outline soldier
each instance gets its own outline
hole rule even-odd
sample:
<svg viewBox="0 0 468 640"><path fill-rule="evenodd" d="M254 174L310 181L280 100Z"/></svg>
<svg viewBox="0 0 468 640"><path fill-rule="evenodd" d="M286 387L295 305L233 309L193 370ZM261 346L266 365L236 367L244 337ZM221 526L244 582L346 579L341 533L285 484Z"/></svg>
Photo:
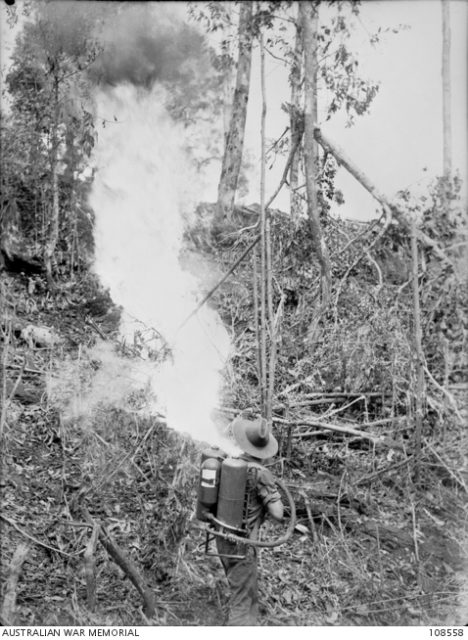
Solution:
<svg viewBox="0 0 468 640"><path fill-rule="evenodd" d="M256 539L261 525L267 515L278 521L282 521L284 508L272 474L261 463L277 453L278 444L275 438L269 432L265 421L262 417L254 421L237 418L228 426L228 435L244 453L240 457L248 462L248 475L247 484L248 504L246 536L251 539ZM218 537L217 542L218 551L221 556L246 556L241 558L220 557L222 562L230 589L229 615L227 625L258 625L257 549L253 546L230 542Z"/></svg>

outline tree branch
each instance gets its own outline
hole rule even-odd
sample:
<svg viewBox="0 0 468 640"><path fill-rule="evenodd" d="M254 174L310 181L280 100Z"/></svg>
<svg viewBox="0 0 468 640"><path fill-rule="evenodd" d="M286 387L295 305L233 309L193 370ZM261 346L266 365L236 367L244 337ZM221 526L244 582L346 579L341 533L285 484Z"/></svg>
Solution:
<svg viewBox="0 0 468 640"><path fill-rule="evenodd" d="M94 559L99 533L99 527L96 522L94 524L90 538L84 553L84 571L86 580L87 594L87 604L88 608L91 612L94 611L96 603L96 586L95 563L95 557Z"/></svg>
<svg viewBox="0 0 468 640"><path fill-rule="evenodd" d="M8 576L5 587L5 593L1 613L2 618L8 620L10 624L13 624L15 613L17 590L18 581L22 566L26 558L29 551L29 545L25 543L19 544L14 553L9 567Z"/></svg>
<svg viewBox="0 0 468 640"><path fill-rule="evenodd" d="M317 125L314 130L314 134L315 138L322 148L332 154L336 161L346 169L382 206L386 217L385 224L385 230L391 222L393 216L400 222L409 233L411 222L403 212L389 202L383 193L382 194L372 182L336 144L332 143L330 139L328 139ZM449 263L456 274L456 270L452 262L441 249L436 242L420 229L417 229L417 239L422 242L424 246L429 247L441 261Z"/></svg>
<svg viewBox="0 0 468 640"><path fill-rule="evenodd" d="M87 522L94 527L97 527L99 540L111 557L125 573L142 597L144 602L145 610L145 614L149 617L153 617L155 613L155 600L153 592L149 588L144 580L140 575L137 569L131 561L127 558L123 552L114 541L106 529L92 518L86 508L82 506L81 509Z"/></svg>
<svg viewBox="0 0 468 640"><path fill-rule="evenodd" d="M22 535L36 544L51 551L58 553L67 557L73 557L82 553L82 551L77 552L73 553L68 553L60 549L51 546L47 544L42 542L33 536L29 534L20 528L15 522L4 515L0 513L0 518L6 522Z"/></svg>
<svg viewBox="0 0 468 640"><path fill-rule="evenodd" d="M298 426L304 426L317 427L334 432L353 436L368 440L377 446L382 445L398 450L402 450L403 448L398 442L379 436L374 436L365 432L346 426L329 424L316 420L301 420L291 421L278 418L273 418L273 422L289 425ZM299 433L294 435L294 437L300 437L304 434Z"/></svg>

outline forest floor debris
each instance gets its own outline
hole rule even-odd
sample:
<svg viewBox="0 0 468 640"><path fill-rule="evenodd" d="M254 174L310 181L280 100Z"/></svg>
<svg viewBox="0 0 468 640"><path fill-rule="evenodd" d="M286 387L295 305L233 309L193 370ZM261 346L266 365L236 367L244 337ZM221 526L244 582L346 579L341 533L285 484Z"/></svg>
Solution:
<svg viewBox="0 0 468 640"><path fill-rule="evenodd" d="M145 418L126 407L98 406L89 418L65 420L46 394L44 376L67 359L77 359L102 336L112 343L117 335L119 313L99 291L79 281L60 311L49 296L30 294L17 278L7 276L6 287L11 323L46 325L63 339L44 349L17 334L5 347L2 369L7 385L3 425L1 494L4 515L1 560L12 578L1 594L4 622L13 617L18 624L93 624L222 625L227 609L227 587L219 561L203 554L204 535L192 521L200 446L166 427L163 420ZM466 487L459 427L446 425L437 442L427 438L422 448L420 489L415 488L411 474L412 455L408 437L411 426L402 415L386 415L383 394L371 390L363 400L359 391L310 392L313 385L292 382L300 369L298 363L287 381L289 408L277 407L276 426L281 452L273 470L293 488L298 510L298 525L290 544L260 552L261 625L371 625L466 624L462 607L466 586ZM93 539L91 523L101 522L151 591L155 615L143 612L141 594L131 586L122 567ZM254 389L246 376L236 378L235 395L226 401L248 413L257 411ZM30 403L13 388L20 375L35 393ZM322 421L339 419L353 427L343 431L321 429ZM307 438L291 424L302 422L315 431ZM238 294L246 286L241 273L230 290ZM240 303L238 297L224 294L224 308ZM396 446L376 447L381 437L394 439ZM237 341L239 353L248 353L250 337L247 342ZM266 524L264 536L277 535L276 525ZM238 306L239 333L246 323ZM17 552L26 549L19 573ZM81 504L89 518L80 516L76 506ZM333 414L358 397L359 403ZM369 438L361 438L364 427Z"/></svg>

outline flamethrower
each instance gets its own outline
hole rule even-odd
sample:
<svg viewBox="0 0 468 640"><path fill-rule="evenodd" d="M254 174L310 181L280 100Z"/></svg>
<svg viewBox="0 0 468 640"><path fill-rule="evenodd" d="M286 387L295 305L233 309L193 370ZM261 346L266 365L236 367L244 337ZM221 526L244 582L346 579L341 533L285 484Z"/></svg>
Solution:
<svg viewBox="0 0 468 640"><path fill-rule="evenodd" d="M276 547L288 541L292 535L295 525L295 506L294 501L284 482L276 479L275 482L286 498L286 502L289 509L289 522L286 530L283 535L272 540L262 541L248 538L247 523L247 516L249 508L249 494L246 490L248 474L248 464L245 460L228 457L217 449L208 449L202 453L197 502L196 517L201 523L202 529L206 532L205 547L205 553L209 555L220 555L208 552L210 541L217 537L228 541L256 547ZM228 556L232 557L244 557L242 556Z"/></svg>

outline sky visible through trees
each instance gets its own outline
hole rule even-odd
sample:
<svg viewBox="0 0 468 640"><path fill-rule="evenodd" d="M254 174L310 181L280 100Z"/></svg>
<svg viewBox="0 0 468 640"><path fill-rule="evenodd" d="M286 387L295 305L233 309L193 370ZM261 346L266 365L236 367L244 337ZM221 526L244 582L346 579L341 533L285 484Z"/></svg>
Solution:
<svg viewBox="0 0 468 640"><path fill-rule="evenodd" d="M360 6L360 18L352 35L352 46L358 52L361 71L380 82L380 90L368 114L357 119L353 127L348 127L340 113L324 124L324 128L389 197L408 187L424 189L428 181L440 173L442 160L442 85L441 81L442 19L440 3L433 0L408 0L373 2L366 0ZM468 5L462 0L450 0L453 140L454 167L463 177L467 172L467 45ZM287 124L286 114L280 109L281 101L288 97L287 72L280 61L267 56L267 94L268 98L267 137L279 136ZM367 219L375 216L375 203L345 171L338 171L337 184L347 195L347 208L335 207L336 213L344 217ZM259 56L254 50L250 102L247 123L246 151L253 159L258 156L260 109ZM4 78L15 35L22 21L13 31L6 22L6 5L1 4L1 70ZM379 28L390 29L373 48L368 42L368 35ZM282 171L278 163L266 176L272 190ZM258 181L250 173L250 200L258 200ZM164 3L173 14L182 15L184 3ZM281 208L288 208L288 195L284 192L276 203ZM214 175L207 196L213 199L218 184Z"/></svg>
<svg viewBox="0 0 468 640"><path fill-rule="evenodd" d="M360 7L360 18L351 38L352 47L357 51L361 73L380 82L380 89L368 113L356 119L352 127L346 127L346 118L339 113L331 120L323 123L323 128L372 179L379 189L391 198L398 191L411 187L422 192L430 180L442 172L442 15L440 3L433 0L409 0L387 1L378 2L363 1ZM467 173L467 80L468 4L460 0L452 0L450 4L451 22L452 115L454 169L460 171L462 180ZM281 111L277 97L287 86L287 76L280 61L269 58L267 75L269 106L267 121L267 136L273 138L281 133L287 124L286 114ZM336 207L336 213L346 218L368 219L375 216L375 202L345 170L337 173L337 184L346 194L347 207ZM252 94L247 129L249 146L258 145L260 110L259 98ZM406 26L397 33L387 32L375 46L368 45L368 36L379 28L398 29L400 25ZM259 86L258 57L253 60L252 90ZM287 209L287 194L283 193L278 202L278 207ZM272 184L278 181L281 170L279 166Z"/></svg>

